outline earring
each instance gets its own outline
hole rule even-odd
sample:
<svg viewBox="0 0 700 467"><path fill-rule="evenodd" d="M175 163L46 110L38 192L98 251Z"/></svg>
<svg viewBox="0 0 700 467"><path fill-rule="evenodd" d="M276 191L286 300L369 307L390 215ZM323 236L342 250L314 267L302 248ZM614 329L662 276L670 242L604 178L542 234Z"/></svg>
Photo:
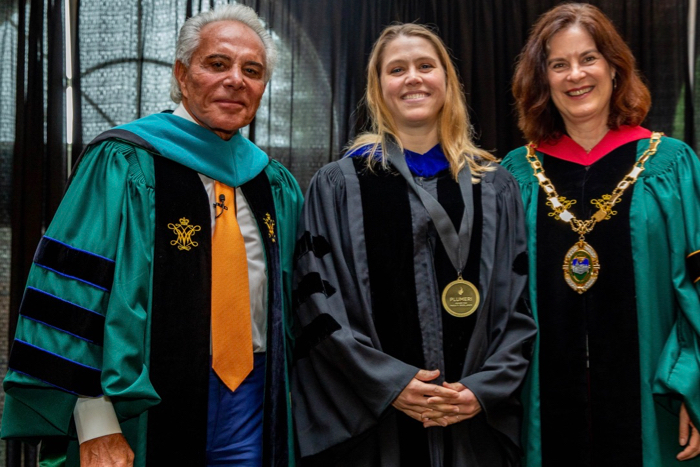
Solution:
<svg viewBox="0 0 700 467"><path fill-rule="evenodd" d="M617 88L617 84L616 77L615 75L612 80L613 88L614 89L616 89Z"/></svg>

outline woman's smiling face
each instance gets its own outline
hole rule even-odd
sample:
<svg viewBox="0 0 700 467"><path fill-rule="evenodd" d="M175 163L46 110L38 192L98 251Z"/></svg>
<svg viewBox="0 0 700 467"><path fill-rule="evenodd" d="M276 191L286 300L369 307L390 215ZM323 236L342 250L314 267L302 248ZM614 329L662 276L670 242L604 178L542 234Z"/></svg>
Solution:
<svg viewBox="0 0 700 467"><path fill-rule="evenodd" d="M548 78L551 98L562 117L568 129L584 123L592 122L607 125L613 86L612 81L616 73L598 50L593 38L587 31L579 26L575 25L557 33L550 39L547 61Z"/></svg>
<svg viewBox="0 0 700 467"><path fill-rule="evenodd" d="M421 37L400 35L385 46L380 69L380 80L383 99L399 130L410 128L433 127L437 125L438 116L444 105L446 92L446 78L445 71L434 47L429 41Z"/></svg>

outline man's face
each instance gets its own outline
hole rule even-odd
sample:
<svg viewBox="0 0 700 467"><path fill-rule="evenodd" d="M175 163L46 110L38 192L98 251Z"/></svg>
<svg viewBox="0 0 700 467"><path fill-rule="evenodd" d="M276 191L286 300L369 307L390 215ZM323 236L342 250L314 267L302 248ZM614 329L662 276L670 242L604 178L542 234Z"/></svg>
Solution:
<svg viewBox="0 0 700 467"><path fill-rule="evenodd" d="M199 47L193 53L189 68L177 61L175 69L175 75L180 85L183 105L199 124L211 130L224 140L228 140L241 128L249 124L255 115L265 89L265 68L266 56L264 46L258 35L245 24L235 21L221 21L208 24L201 30Z"/></svg>

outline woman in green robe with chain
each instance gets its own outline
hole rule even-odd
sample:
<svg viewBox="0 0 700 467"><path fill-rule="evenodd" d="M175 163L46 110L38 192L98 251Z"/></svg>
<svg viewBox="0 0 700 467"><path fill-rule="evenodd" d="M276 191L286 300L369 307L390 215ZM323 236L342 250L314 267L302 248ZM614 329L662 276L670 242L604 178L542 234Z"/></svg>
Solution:
<svg viewBox="0 0 700 467"><path fill-rule="evenodd" d="M530 143L509 153L503 163L518 180L524 201L529 242L531 302L540 330L524 394L525 412L524 441L527 466L640 466L699 465L700 437L695 427L700 420L700 177L700 164L694 152L684 143L640 127L650 107L650 94L638 75L631 52L608 18L595 7L587 4L563 4L539 18L520 57L512 86L519 113L519 126Z"/></svg>

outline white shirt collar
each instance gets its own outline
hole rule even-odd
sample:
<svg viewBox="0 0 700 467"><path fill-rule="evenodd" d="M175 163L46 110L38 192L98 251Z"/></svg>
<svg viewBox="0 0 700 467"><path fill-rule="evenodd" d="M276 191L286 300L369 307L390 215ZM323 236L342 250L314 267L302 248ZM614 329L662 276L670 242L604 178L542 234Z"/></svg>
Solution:
<svg viewBox="0 0 700 467"><path fill-rule="evenodd" d="M181 101L173 112L173 116L174 115L181 117L194 123L195 123L199 124L192 116L187 110L182 103Z"/></svg>

